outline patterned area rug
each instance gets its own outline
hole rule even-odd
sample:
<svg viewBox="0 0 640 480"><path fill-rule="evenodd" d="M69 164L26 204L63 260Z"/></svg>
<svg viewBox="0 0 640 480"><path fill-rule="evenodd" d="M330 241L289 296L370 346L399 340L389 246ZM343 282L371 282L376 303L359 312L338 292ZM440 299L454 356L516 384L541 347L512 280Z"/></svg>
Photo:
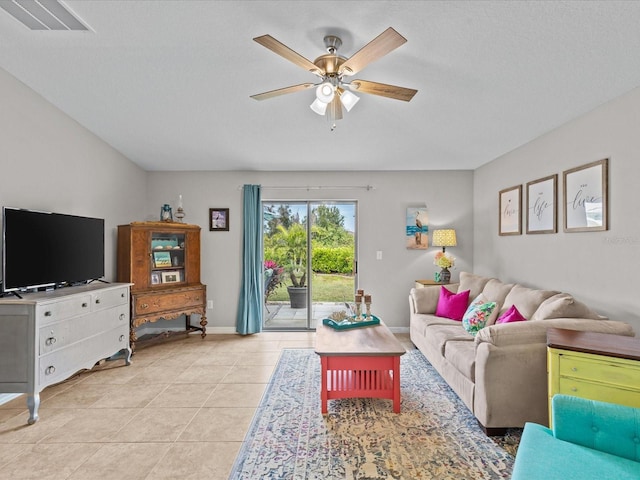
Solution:
<svg viewBox="0 0 640 480"><path fill-rule="evenodd" d="M510 477L521 430L516 428L505 437L489 438L482 431L471 413L418 350L411 350L401 357L401 414L392 413L392 401L379 399L351 399L329 400L327 416L320 414L320 359L311 349L284 350L254 418L231 473L230 479L300 479L319 480L338 479L361 480L396 479L501 479Z"/></svg>

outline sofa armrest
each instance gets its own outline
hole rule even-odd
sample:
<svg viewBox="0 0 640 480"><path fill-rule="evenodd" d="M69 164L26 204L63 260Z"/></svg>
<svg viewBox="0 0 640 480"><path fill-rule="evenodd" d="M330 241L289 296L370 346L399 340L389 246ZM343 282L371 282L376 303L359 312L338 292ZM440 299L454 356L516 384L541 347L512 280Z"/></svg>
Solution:
<svg viewBox="0 0 640 480"><path fill-rule="evenodd" d="M635 461L640 463L640 409L570 396L557 394L552 398L552 406L553 430L555 438Z"/></svg>
<svg viewBox="0 0 640 480"><path fill-rule="evenodd" d="M409 295L410 311L413 315L415 313L428 314L434 314L436 310L441 288L444 285L428 285L422 288L412 288ZM459 284L455 283L453 284L447 284L445 287L452 292L456 294Z"/></svg>
<svg viewBox="0 0 640 480"><path fill-rule="evenodd" d="M629 336L634 336L634 331L630 324L624 322L609 320L598 320L578 318L558 318L538 321L528 321L490 325L480 330L475 338L476 345L484 342L499 346L535 343L546 343L547 328L562 328L572 330L614 334Z"/></svg>

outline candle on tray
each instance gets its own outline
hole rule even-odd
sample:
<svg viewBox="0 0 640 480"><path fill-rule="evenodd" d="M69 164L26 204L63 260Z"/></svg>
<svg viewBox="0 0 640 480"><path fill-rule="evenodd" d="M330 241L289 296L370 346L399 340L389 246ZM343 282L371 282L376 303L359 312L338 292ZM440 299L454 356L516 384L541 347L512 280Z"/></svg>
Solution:
<svg viewBox="0 0 640 480"><path fill-rule="evenodd" d="M365 303L366 307L366 317L369 318L371 317L371 312L370 308L371 304L371 295L365 295L364 298Z"/></svg>
<svg viewBox="0 0 640 480"><path fill-rule="evenodd" d="M360 321L361 319L361 311L362 295L358 293L355 297L355 306L356 308L355 321Z"/></svg>

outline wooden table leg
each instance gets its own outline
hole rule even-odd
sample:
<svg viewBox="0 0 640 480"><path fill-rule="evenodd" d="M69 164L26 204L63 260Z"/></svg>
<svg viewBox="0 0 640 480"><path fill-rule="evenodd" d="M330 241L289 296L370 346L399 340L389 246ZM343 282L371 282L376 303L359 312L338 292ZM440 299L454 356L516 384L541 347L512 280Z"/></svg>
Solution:
<svg viewBox="0 0 640 480"><path fill-rule="evenodd" d="M321 359L321 413L326 414L327 412L328 395L327 388L327 375L328 357L324 356Z"/></svg>
<svg viewBox="0 0 640 480"><path fill-rule="evenodd" d="M393 357L393 408L395 413L400 413L401 398L400 397L400 356L396 357Z"/></svg>

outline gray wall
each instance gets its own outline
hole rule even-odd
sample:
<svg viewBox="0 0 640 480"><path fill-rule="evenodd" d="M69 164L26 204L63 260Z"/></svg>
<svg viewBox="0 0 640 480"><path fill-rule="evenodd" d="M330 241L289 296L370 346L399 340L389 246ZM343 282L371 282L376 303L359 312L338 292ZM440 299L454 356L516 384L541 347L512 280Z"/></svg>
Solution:
<svg viewBox="0 0 640 480"><path fill-rule="evenodd" d="M126 223L141 215L144 210L146 194L146 173L118 152L63 113L5 71L0 68L0 205L95 217L105 218L105 267L106 279L115 281L116 263L116 226L120 223Z"/></svg>
<svg viewBox="0 0 640 480"><path fill-rule="evenodd" d="M232 331L235 324L240 283L242 232L242 192L240 187L244 184L260 184L264 186L345 186L374 185L374 190L347 188L343 189L299 190L264 188L263 200L354 200L358 202L359 285L373 295L373 311L392 327L408 329L408 293L415 279L432 278L438 268L433 265L433 256L438 249L432 248L425 251L407 250L405 246L405 216L407 207L428 207L430 229L448 227L457 229L458 247L448 250L458 260L452 273L455 280L459 271L472 269L472 171L419 171L415 172L188 172L148 172L147 220L157 219L162 204L169 203L175 207L178 195L182 193L187 222L202 226L202 280L207 286L207 298L214 301L214 309L208 311L209 328L213 331ZM208 208L230 208L230 232L210 232L208 225ZM378 250L383 252L383 260L375 260Z"/></svg>
<svg viewBox="0 0 640 480"><path fill-rule="evenodd" d="M640 298L638 291L637 269L640 264L640 223L638 215L637 184L640 177L640 138L638 131L640 104L640 88L635 90L477 169L474 173L474 272L496 276L503 280L568 292L609 317L631 323L640 335ZM498 236L498 192L505 188L535 180L554 173L559 174L558 195L558 210L559 230L557 234L509 236ZM562 233L562 171L604 158L609 158L609 230L601 232Z"/></svg>

